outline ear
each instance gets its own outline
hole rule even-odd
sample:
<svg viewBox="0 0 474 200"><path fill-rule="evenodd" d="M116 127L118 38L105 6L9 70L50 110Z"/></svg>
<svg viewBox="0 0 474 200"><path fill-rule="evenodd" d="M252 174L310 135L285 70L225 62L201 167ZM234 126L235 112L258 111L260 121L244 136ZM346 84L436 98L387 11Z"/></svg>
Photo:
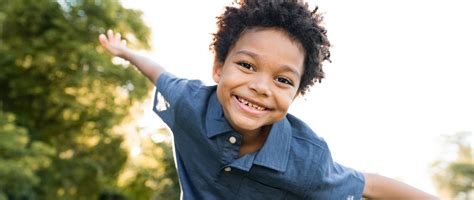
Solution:
<svg viewBox="0 0 474 200"><path fill-rule="evenodd" d="M213 70L212 75L213 79L216 83L220 83L219 82L221 78L221 73L223 65L223 64L218 61L215 61L213 66Z"/></svg>

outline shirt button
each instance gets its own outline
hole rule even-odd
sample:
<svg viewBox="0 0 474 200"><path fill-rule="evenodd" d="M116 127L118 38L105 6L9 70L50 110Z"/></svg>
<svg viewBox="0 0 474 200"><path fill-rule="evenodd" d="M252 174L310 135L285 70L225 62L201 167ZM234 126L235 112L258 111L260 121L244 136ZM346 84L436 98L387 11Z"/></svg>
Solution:
<svg viewBox="0 0 474 200"><path fill-rule="evenodd" d="M230 172L231 171L231 167L225 167L224 170L226 172Z"/></svg>
<svg viewBox="0 0 474 200"><path fill-rule="evenodd" d="M230 136L228 140L231 144L235 144L237 140L236 137L232 136L231 137Z"/></svg>

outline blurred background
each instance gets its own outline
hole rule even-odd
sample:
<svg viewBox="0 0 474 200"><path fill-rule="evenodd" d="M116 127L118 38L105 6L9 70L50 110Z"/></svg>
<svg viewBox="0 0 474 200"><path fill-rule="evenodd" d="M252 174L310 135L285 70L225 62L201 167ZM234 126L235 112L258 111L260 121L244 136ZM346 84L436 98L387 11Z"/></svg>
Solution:
<svg viewBox="0 0 474 200"><path fill-rule="evenodd" d="M168 70L182 77L201 80L212 85L211 73L213 58L209 48L217 17L225 7L232 4L232 0L197 1L105 0L0 0L0 200L21 199L179 199L179 186L174 165L170 134L166 126L151 111L154 87L134 67L120 59L113 58L100 47L97 37L109 28L121 33L128 41L130 47L164 65ZM304 120L321 136L326 139L336 161L361 171L372 172L398 179L444 199L474 199L474 153L473 149L474 113L474 60L470 58L474 52L473 3L467 0L409 0L387 1L365 0L308 1L311 8L317 5L324 14L329 38L332 43L332 63L325 63L326 79L314 86L308 94L296 100L289 112Z"/></svg>

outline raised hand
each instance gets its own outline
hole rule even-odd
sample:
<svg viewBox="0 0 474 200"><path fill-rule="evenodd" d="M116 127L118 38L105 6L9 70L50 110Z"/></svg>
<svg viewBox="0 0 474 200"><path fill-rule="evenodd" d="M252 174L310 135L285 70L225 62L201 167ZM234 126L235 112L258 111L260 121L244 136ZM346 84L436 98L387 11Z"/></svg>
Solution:
<svg viewBox="0 0 474 200"><path fill-rule="evenodd" d="M156 63L152 60L144 56L139 55L126 47L126 41L121 39L120 33L116 33L114 34L112 30L107 30L107 36L103 34L100 34L99 37L100 44L109 52L113 55L120 57L128 61L138 68L137 69L143 73L151 82L155 84L159 76L164 70L160 65Z"/></svg>
<svg viewBox="0 0 474 200"><path fill-rule="evenodd" d="M126 47L126 40L122 40L121 38L121 34L120 33L116 33L114 34L112 30L109 29L107 32L107 36L103 34L100 34L99 37L100 44L109 51L112 55L122 57L124 57L125 53L130 50Z"/></svg>

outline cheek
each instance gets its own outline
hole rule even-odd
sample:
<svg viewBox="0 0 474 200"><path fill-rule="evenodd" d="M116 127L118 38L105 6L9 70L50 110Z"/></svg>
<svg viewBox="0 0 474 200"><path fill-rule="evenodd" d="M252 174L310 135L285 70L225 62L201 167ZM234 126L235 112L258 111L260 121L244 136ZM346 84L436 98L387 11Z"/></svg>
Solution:
<svg viewBox="0 0 474 200"><path fill-rule="evenodd" d="M292 103L294 98L293 99L294 95L290 94L286 94L288 95L282 95L278 98L280 99L279 104L281 110L287 112Z"/></svg>
<svg viewBox="0 0 474 200"><path fill-rule="evenodd" d="M244 78L245 77L239 76L235 73L227 73L222 76L220 81L219 84L222 88L225 88L229 90L234 88L239 87L247 83L246 82Z"/></svg>

